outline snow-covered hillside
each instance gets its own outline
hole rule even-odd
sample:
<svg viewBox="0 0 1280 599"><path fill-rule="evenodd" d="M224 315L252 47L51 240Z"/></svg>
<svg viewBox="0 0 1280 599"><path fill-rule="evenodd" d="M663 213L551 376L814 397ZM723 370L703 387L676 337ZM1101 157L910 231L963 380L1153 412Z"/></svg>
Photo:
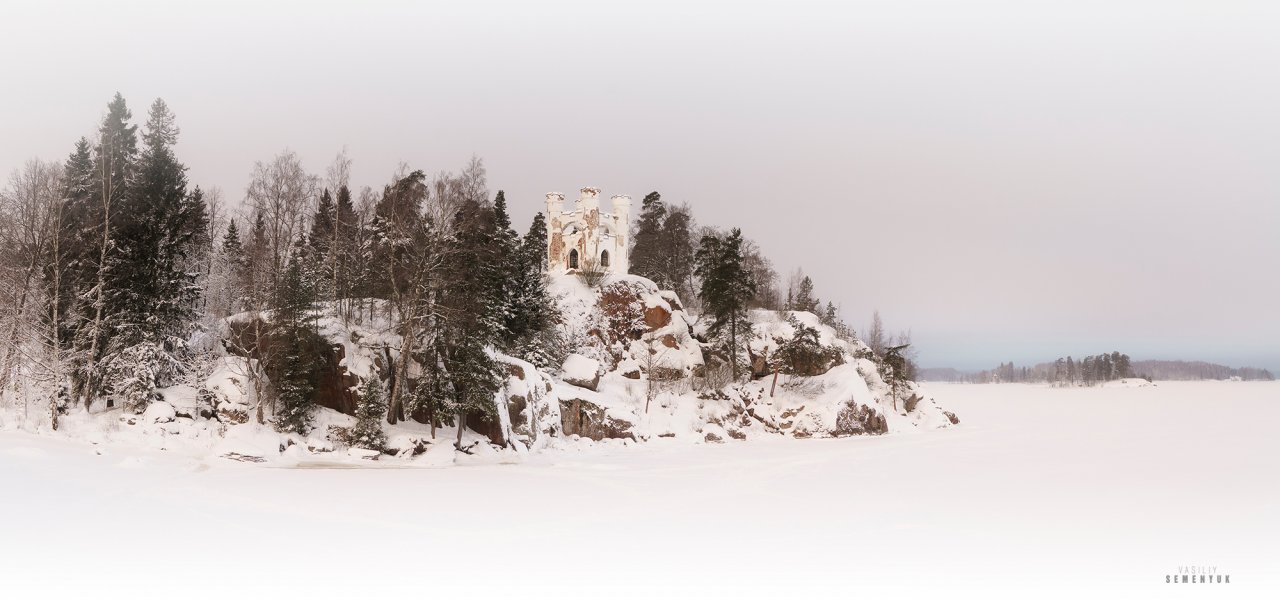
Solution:
<svg viewBox="0 0 1280 599"><path fill-rule="evenodd" d="M363 382L373 377L386 381L400 356L401 339L384 303L376 302L355 318L340 319L331 309L321 308L315 329L329 346L330 357L319 376L314 425L308 434L280 434L271 425L271 404L265 400L265 375L256 358L240 348L250 347L271 313L238 314L224 321L215 356L198 369L167 377L155 398L141 414L119 408L74 409L60 417L58 431L51 431L39 393L32 393L0 415L0 425L79 439L102 445L140 446L259 463L368 464L376 460L425 465L479 461L522 461L532 452L554 449L578 451L598 446L622 446L667 438L685 444L729 443L774 437L805 438L912 432L948 427L959 420L942 409L931 395L912 382L891 389L861 341L841 338L809 312L752 311L752 330L743 360L755 375L735 383L717 374L725 359L708 353L704 330L674 294L639 276L611 276L593 288L572 276L552 276L549 289L560 309L564 360L545 369L511 356L490 352L506 374L489 414L472 415L462 436L466 454L453 451L457 430L444 420L434 429L421 414L409 413L409 421L384 426L389 441L384 453L346 446L344 434L356 424L353 416ZM776 359L795 337L798 326L817 333L811 349L818 358L802 372L780 368ZM410 383L423 369L410 359Z"/></svg>

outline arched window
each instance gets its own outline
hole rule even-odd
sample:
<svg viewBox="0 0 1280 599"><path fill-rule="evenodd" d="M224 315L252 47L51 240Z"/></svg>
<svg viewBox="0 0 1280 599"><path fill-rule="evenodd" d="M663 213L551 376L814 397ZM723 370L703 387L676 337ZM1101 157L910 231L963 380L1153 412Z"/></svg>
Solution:
<svg viewBox="0 0 1280 599"><path fill-rule="evenodd" d="M609 267L609 254L607 250L603 250L601 254L600 261L600 267Z"/></svg>
<svg viewBox="0 0 1280 599"><path fill-rule="evenodd" d="M579 257L577 249L572 249L569 254L568 259L569 263L568 267L571 269L575 269L579 268Z"/></svg>

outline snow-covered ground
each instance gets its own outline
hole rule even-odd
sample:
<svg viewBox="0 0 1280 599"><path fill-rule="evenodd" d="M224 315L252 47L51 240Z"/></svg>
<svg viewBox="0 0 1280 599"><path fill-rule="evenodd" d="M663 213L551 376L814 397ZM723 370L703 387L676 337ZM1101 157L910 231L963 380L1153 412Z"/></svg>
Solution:
<svg viewBox="0 0 1280 599"><path fill-rule="evenodd" d="M1166 596L1171 594L1273 596L1280 592L1280 434L1280 383L1163 383L1066 390L1024 385L928 385L924 388L961 418L960 426L883 436L696 444L660 438L645 444L538 453L521 463L447 467L277 468L159 449L103 447L17 432L0 432L0 596L346 597L387 596L805 596L821 592L827 596ZM1164 582L1182 566L1216 567L1232 584L1187 591Z"/></svg>

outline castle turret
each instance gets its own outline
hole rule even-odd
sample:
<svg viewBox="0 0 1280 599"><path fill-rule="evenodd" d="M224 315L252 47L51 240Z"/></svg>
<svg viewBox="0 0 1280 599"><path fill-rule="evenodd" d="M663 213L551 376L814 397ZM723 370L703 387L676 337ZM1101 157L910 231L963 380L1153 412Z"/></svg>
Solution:
<svg viewBox="0 0 1280 599"><path fill-rule="evenodd" d="M580 189L580 195L578 201L578 207L582 210L584 215L588 215L593 211L599 211L599 189L594 187L584 187Z"/></svg>
<svg viewBox="0 0 1280 599"><path fill-rule="evenodd" d="M547 216L548 223L558 218L563 211L564 198L564 194L556 192L551 192L546 194L546 201L548 213Z"/></svg>
<svg viewBox="0 0 1280 599"><path fill-rule="evenodd" d="M615 257L613 267L615 271L624 274L629 272L628 239L630 212L632 201L630 195L615 195L611 197L616 232L614 249L612 253Z"/></svg>
<svg viewBox="0 0 1280 599"><path fill-rule="evenodd" d="M548 248L547 248L549 264L554 267L561 267L563 250L565 243L562 237L562 226L561 222L564 202L564 194L556 192L551 192L546 194L547 213L546 218Z"/></svg>

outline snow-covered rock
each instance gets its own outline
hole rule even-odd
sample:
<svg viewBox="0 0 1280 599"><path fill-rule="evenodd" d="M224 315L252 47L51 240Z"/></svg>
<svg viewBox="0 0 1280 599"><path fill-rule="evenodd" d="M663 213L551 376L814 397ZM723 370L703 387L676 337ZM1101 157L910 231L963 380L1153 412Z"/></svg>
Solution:
<svg viewBox="0 0 1280 599"><path fill-rule="evenodd" d="M256 397L255 388L250 380L251 368L255 367L248 358L236 356L225 356L216 361L212 372L204 381L202 388L211 405L213 412L219 420L233 424L242 424L249 421L252 402Z"/></svg>
<svg viewBox="0 0 1280 599"><path fill-rule="evenodd" d="M596 360L587 357L580 354L575 353L569 355L564 362L561 369L561 377L566 383L591 390L597 390L600 378L600 363Z"/></svg>
<svg viewBox="0 0 1280 599"><path fill-rule="evenodd" d="M349 448L347 452L349 456L365 460L378 460L381 455L381 453L375 450L359 448Z"/></svg>
<svg viewBox="0 0 1280 599"><path fill-rule="evenodd" d="M164 423L171 422L176 418L176 413L172 405L163 401L155 401L150 404L144 412L143 417L144 421L150 423Z"/></svg>

